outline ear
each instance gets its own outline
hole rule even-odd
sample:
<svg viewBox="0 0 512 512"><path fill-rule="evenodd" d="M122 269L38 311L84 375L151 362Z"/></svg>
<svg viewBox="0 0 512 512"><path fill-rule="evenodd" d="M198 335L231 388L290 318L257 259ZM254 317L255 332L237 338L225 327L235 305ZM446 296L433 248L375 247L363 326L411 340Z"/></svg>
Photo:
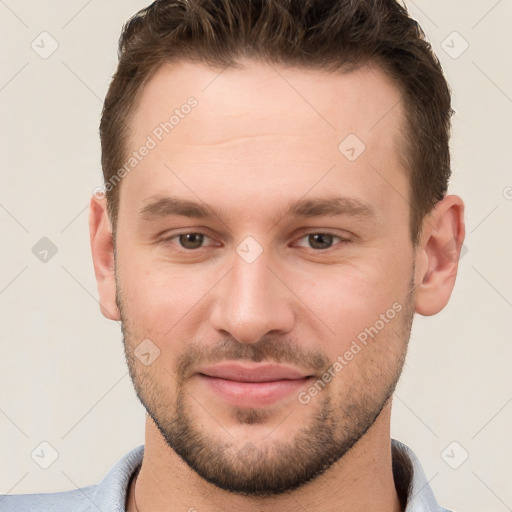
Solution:
<svg viewBox="0 0 512 512"><path fill-rule="evenodd" d="M464 216L464 204L460 196L450 195L437 203L432 212L424 218L421 232L419 245L416 250L416 271L415 280L416 290L415 311L421 315L428 316L436 314L446 306L450 297L455 283L459 260L465 235Z"/></svg>
<svg viewBox="0 0 512 512"><path fill-rule="evenodd" d="M90 240L95 273L98 289L100 301L100 308L102 313L106 318L117 321L121 319L116 303L116 289L114 265L114 258L113 237L111 225L108 214L106 197L97 197L93 195L90 204L89 226L90 232Z"/></svg>

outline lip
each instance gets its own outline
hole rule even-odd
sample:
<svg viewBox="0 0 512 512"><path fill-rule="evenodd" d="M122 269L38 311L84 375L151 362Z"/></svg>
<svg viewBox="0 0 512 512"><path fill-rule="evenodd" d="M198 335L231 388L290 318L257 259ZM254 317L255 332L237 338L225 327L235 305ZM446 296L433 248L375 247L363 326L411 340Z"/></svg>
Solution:
<svg viewBox="0 0 512 512"><path fill-rule="evenodd" d="M308 375L294 368L276 364L261 363L249 364L241 364L237 362L227 362L203 368L198 372L206 376L241 382L250 382L254 383L261 382L268 382L282 380L291 380L302 379Z"/></svg>
<svg viewBox="0 0 512 512"><path fill-rule="evenodd" d="M200 369L197 373L200 378L209 389L224 401L240 407L260 407L270 405L295 392L307 382L312 376L291 367L275 364L258 363L254 364L242 364L238 362L226 362Z"/></svg>

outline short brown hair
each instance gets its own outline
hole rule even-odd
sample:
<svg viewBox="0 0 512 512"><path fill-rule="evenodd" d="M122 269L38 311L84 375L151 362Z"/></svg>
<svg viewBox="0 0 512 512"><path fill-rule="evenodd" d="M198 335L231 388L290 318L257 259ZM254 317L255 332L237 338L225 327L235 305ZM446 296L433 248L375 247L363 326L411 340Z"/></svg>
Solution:
<svg viewBox="0 0 512 512"><path fill-rule="evenodd" d="M216 67L235 66L241 58L252 58L266 62L307 68L350 71L366 64L377 64L394 82L402 93L406 122L404 128L404 159L410 172L410 229L412 242L417 243L423 217L445 196L451 171L449 146L451 109L449 88L438 61L418 24L408 16L406 9L394 0L158 0L132 17L124 26L119 43L119 63L105 99L100 128L104 181L109 184L126 159L130 121L144 86L163 63L181 60L200 62ZM119 186L106 189L109 213L115 230L119 197Z"/></svg>

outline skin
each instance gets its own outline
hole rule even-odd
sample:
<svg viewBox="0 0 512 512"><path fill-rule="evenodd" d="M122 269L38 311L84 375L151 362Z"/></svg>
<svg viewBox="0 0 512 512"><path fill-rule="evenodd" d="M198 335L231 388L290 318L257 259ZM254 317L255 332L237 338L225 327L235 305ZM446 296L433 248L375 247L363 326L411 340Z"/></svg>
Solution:
<svg viewBox="0 0 512 512"><path fill-rule="evenodd" d="M400 92L380 70L369 66L348 74L285 68L246 60L240 67L222 71L203 65L184 62L163 65L145 88L131 124L130 150L138 149L157 126L193 95L199 104L122 180L115 252L105 199L91 198L91 243L102 312L108 318L123 321L126 357L138 396L165 428L172 429L181 390L186 416L213 453L221 453L220 461L243 474L267 460L281 471L279 462L294 454L292 442L306 429L308 445L321 447L320 426L335 421L331 441L336 445L352 442L322 474L291 491L267 496L245 495L224 490L204 479L177 455L149 413L146 420L145 456L136 486L138 511L193 510L288 511L301 506L308 511L400 511L391 468L390 432L391 394L405 357L413 314L434 315L446 306L455 282L460 246L464 238L463 201L455 195L445 197L424 221L418 246L412 247L409 230L409 172L400 161L403 116ZM318 377L323 371L312 367L315 355L325 369L349 349L353 340L397 303L403 308L307 405L299 403L296 392L268 406L236 408L215 394L194 372L211 361L219 346L229 346L239 355L267 354L263 361L289 357L293 367ZM284 215L284 206L297 199L330 198L340 195L370 206L373 215L323 215L305 218ZM141 211L157 199L170 196L210 205L223 217L141 216ZM365 142L366 150L352 163L337 148L351 132ZM146 338L159 348L160 356L148 367L134 357L134 350ZM263 253L249 264L235 250L248 235L256 240ZM207 235L200 249L183 249L176 234L201 232ZM318 249L307 235L326 232L335 235L329 249ZM198 350L181 376L178 367L193 346ZM126 507L134 512L132 483ZM246 454L248 441L260 457ZM456 248L447 254L446 247L456 239ZM327 410L328 417L319 423L317 416Z"/></svg>

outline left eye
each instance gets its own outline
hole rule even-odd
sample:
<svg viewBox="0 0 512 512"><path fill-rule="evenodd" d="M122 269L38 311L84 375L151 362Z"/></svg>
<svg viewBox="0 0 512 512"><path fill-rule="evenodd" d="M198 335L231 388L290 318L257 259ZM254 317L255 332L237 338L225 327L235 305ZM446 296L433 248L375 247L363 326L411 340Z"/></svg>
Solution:
<svg viewBox="0 0 512 512"><path fill-rule="evenodd" d="M339 236L328 233L310 233L299 240L306 240L306 242L311 248L321 250L329 249L333 244L336 239L341 242L346 242L347 240ZM305 245L298 244L303 247Z"/></svg>

